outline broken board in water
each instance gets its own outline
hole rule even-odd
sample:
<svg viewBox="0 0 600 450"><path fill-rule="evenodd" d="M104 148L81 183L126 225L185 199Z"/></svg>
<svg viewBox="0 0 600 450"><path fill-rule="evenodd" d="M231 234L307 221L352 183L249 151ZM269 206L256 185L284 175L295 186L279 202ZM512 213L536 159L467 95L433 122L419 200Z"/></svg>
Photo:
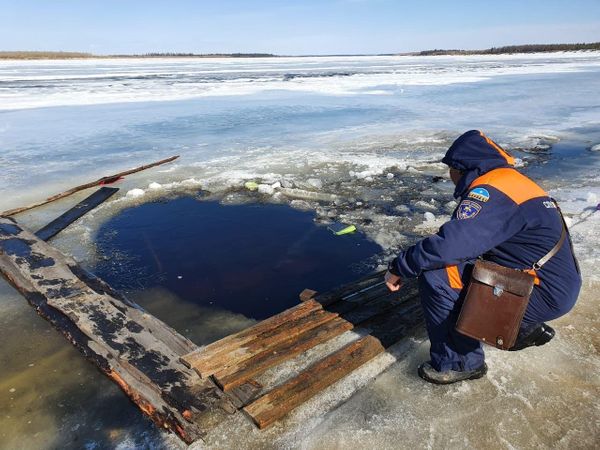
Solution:
<svg viewBox="0 0 600 450"><path fill-rule="evenodd" d="M37 237L45 241L47 241L66 228L87 213L101 204L117 192L120 189L109 187L102 187L57 218L39 230L35 233Z"/></svg>

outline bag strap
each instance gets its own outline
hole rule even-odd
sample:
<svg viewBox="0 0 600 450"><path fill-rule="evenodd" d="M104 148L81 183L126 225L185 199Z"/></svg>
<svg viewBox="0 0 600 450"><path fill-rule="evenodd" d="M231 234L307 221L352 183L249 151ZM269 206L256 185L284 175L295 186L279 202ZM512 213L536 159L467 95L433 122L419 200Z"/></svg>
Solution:
<svg viewBox="0 0 600 450"><path fill-rule="evenodd" d="M533 264L532 268L537 271L545 264L554 256L556 255L563 245L568 233L565 221L561 211L557 203L554 199L551 199L555 206L559 214L561 219L562 227L561 235L558 242L556 244L548 253L539 260Z"/></svg>

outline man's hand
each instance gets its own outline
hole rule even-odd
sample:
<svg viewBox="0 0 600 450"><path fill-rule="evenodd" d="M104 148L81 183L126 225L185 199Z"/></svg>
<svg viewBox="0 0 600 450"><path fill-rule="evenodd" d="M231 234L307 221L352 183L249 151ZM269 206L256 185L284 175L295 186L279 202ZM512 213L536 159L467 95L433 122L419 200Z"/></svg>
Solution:
<svg viewBox="0 0 600 450"><path fill-rule="evenodd" d="M386 285L390 291L394 292L398 291L401 287L402 285L402 281L401 277L398 276L391 273L391 272L387 271L384 278Z"/></svg>

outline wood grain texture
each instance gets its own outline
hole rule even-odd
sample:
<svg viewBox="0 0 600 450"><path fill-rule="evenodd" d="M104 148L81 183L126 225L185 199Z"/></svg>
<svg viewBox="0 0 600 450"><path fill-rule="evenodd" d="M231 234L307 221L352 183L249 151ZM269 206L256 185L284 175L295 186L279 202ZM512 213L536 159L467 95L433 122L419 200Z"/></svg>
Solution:
<svg viewBox="0 0 600 450"><path fill-rule="evenodd" d="M325 323L337 317L337 314L328 312L321 309L318 309L300 317L292 316L289 321L283 323L277 327L263 332L254 336L244 344L234 348L230 348L225 352L219 352L201 360L197 360L193 368L203 378L211 375L230 366L239 364L244 361L276 345L285 340L294 339L301 334L307 331L320 326Z"/></svg>
<svg viewBox="0 0 600 450"><path fill-rule="evenodd" d="M295 408L376 356L385 350L377 339L371 336L365 336L321 360L314 364L291 379L267 393L243 408L259 428L263 429L281 418Z"/></svg>
<svg viewBox="0 0 600 450"><path fill-rule="evenodd" d="M296 356L345 332L353 328L352 324L339 318L336 318L318 327L308 330L296 337L292 337L282 341L265 351L258 353L252 357L233 366L224 369L214 374L214 378L216 382L224 391L228 391L242 384L247 380L259 375L269 368L277 365Z"/></svg>
<svg viewBox="0 0 600 450"><path fill-rule="evenodd" d="M336 312L341 316L344 316L353 311L364 307L371 302L385 296L389 296L390 292L385 285L381 285L378 280L374 280L375 286L369 286L364 290L358 291L340 299L326 307L327 311ZM394 293L398 299L400 297L398 293Z"/></svg>
<svg viewBox="0 0 600 450"><path fill-rule="evenodd" d="M226 353L254 339L259 334L277 327L289 320L293 320L323 308L317 301L307 301L276 315L262 321L253 326L240 331L198 349L183 356L182 361L185 365L191 368L200 362L206 359L217 355Z"/></svg>
<svg viewBox="0 0 600 450"><path fill-rule="evenodd" d="M300 300L303 302L310 300L315 297L318 293L317 291L310 289L307 288L302 291L299 295Z"/></svg>
<svg viewBox="0 0 600 450"><path fill-rule="evenodd" d="M363 289L371 286L375 283L382 281L385 273L385 270L372 273L352 283L346 284L323 294L318 294L313 298L322 305L327 306L341 300L346 296L351 295Z"/></svg>
<svg viewBox="0 0 600 450"><path fill-rule="evenodd" d="M251 379L248 379L241 384L229 390L227 394L232 400L235 406L239 409L246 405L250 403L258 397L260 392L263 388L263 386L255 380Z"/></svg>
<svg viewBox="0 0 600 450"><path fill-rule="evenodd" d="M202 414L222 405L227 409L227 398L211 380L202 380L178 360L197 346L165 324L114 292L106 283L88 274L72 259L64 255L10 219L0 217L0 271L15 288L23 294L36 310L59 330L89 359L104 373L117 383L136 405L160 427L175 432L187 443L194 442L204 434L200 421Z"/></svg>

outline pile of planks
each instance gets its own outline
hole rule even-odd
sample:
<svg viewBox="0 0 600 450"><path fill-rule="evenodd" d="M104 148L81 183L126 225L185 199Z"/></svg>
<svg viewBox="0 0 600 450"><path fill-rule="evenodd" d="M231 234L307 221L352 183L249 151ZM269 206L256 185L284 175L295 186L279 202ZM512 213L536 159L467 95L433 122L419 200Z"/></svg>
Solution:
<svg viewBox="0 0 600 450"><path fill-rule="evenodd" d="M187 366L194 369L202 378L211 377L220 388L231 396L236 404L262 429L274 423L295 408L376 356L403 337L412 328L422 322L414 284L406 287L399 293L390 293L382 281L383 273L377 273L324 295L308 290L301 294L302 303L238 333L231 335L183 356L180 360ZM277 386L264 386L256 379L266 371L338 336L357 327L370 332L329 354Z"/></svg>

